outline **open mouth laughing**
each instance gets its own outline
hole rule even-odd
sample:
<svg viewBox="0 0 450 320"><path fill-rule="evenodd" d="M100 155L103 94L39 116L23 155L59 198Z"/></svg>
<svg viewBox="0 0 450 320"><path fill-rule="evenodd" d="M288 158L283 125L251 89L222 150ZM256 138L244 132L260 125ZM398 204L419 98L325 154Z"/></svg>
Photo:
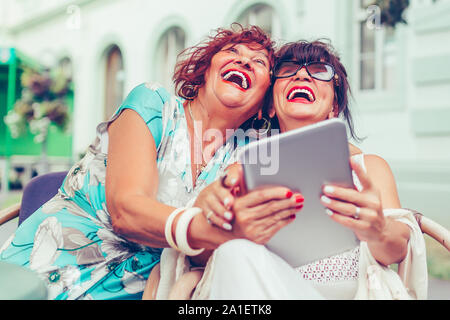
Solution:
<svg viewBox="0 0 450 320"><path fill-rule="evenodd" d="M251 84L251 80L248 74L239 70L235 69L229 69L222 73L222 79L225 81L233 83L237 85L239 89L244 90L244 91L250 88Z"/></svg>
<svg viewBox="0 0 450 320"><path fill-rule="evenodd" d="M311 88L305 86L299 87L300 86L295 86L289 90L287 97L288 102L301 102L306 103L304 102L313 103L315 100L315 96Z"/></svg>

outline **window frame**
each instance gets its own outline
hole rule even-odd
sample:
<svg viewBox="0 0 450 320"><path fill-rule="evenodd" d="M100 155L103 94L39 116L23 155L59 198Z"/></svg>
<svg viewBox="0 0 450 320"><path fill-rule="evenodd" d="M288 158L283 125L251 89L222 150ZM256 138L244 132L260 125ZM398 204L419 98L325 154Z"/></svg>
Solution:
<svg viewBox="0 0 450 320"><path fill-rule="evenodd" d="M384 60L386 51L386 35L387 29L383 26L379 29L375 29L374 39L374 66L375 76L374 83L375 87L372 89L361 89L361 24L365 23L368 16L368 12L361 5L360 1L353 1L353 10L354 14L352 36L354 40L354 59L352 64L353 68L353 79L351 84L354 97L357 102L366 110L399 110L405 108L406 98L406 79L405 74L408 55L406 49L406 35L404 27L400 25L396 26L393 37L394 45L395 46L393 55L396 61L395 80L392 88L387 89L383 88L383 80L385 63Z"/></svg>
<svg viewBox="0 0 450 320"><path fill-rule="evenodd" d="M107 49L105 53L104 68L104 98L103 119L107 120L111 117L122 102L125 96L125 83L126 77L125 72L125 63L122 48L117 44L111 44ZM107 68L111 65L114 67L118 66L120 68L115 68L111 70ZM122 77L120 85L117 77ZM114 83L110 83L110 81L114 81ZM118 61L120 65L117 64ZM108 90L113 90L112 92Z"/></svg>
<svg viewBox="0 0 450 320"><path fill-rule="evenodd" d="M174 85L172 79L171 81L174 72L174 68L176 64L178 55L181 51L187 47L187 34L185 30L182 26L178 25L169 25L160 35L156 43L154 54L155 65L157 66L153 74L155 81L159 83L167 90L172 93L174 93ZM179 51L177 48L177 35L174 33L178 31L176 30L181 30L184 43ZM160 51L164 50L161 47L166 40L167 42L167 55L165 55ZM163 57L167 57L166 61L171 64L165 66L163 71L161 58L165 58ZM160 74L164 73L164 81Z"/></svg>
<svg viewBox="0 0 450 320"><path fill-rule="evenodd" d="M283 36L283 26L279 15L277 11L274 7L269 4L262 2L258 2L252 4L248 6L237 15L236 20L237 22L241 23L247 15L249 25L259 25L257 22L257 15L256 10L262 8L266 8L270 9L271 13L271 28L270 32L271 38L276 39L281 39Z"/></svg>

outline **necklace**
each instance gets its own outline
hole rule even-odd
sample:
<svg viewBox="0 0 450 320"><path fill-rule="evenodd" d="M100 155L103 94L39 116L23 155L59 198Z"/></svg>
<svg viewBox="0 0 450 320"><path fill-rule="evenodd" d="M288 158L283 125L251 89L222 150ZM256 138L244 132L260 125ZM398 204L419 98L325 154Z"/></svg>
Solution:
<svg viewBox="0 0 450 320"><path fill-rule="evenodd" d="M189 101L188 104L188 110L193 124L194 140L194 145L197 138L201 143L201 152L202 158L201 156L202 162L201 164L195 163L196 169L196 179L197 179L207 165L206 163L203 163L203 150L202 139L199 139L196 133L195 126L195 119L194 119L191 107L191 101Z"/></svg>

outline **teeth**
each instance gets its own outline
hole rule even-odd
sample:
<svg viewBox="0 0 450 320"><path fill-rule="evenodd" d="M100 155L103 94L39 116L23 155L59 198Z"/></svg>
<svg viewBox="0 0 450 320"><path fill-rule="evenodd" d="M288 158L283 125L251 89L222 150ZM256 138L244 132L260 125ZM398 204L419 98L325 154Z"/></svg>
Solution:
<svg viewBox="0 0 450 320"><path fill-rule="evenodd" d="M303 93L307 94L308 97L310 102L314 101L314 97L310 91L305 89L294 89L289 95L288 99L290 100L294 97L296 93Z"/></svg>
<svg viewBox="0 0 450 320"><path fill-rule="evenodd" d="M248 87L247 79L246 78L244 74L238 71L230 71L223 77L226 81L227 80L233 75L236 75L242 78L241 86L243 89L247 89Z"/></svg>

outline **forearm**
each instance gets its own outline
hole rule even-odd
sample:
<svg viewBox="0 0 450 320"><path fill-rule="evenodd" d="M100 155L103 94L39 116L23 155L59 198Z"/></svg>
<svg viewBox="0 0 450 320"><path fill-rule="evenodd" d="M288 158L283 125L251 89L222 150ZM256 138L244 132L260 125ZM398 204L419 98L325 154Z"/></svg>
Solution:
<svg viewBox="0 0 450 320"><path fill-rule="evenodd" d="M116 233L127 240L148 246L153 247L161 248L169 246L165 238L164 229L167 218L175 208L164 204L155 200L150 197L141 195L124 196L122 200L114 199L113 203L108 203L108 208L110 212L113 228Z"/></svg>
<svg viewBox="0 0 450 320"><path fill-rule="evenodd" d="M214 249L215 249L220 245L233 238L235 238L231 232L222 230L222 229L212 226L204 219L199 215L198 219L194 218L189 228L189 233L190 239L187 241L195 248L199 247L207 249L203 253L197 256L190 257L191 264L195 266L205 266L208 260L213 253Z"/></svg>
<svg viewBox="0 0 450 320"><path fill-rule="evenodd" d="M410 234L409 226L388 217L386 219L386 225L382 235L378 241L369 241L368 246L374 258L381 264L387 266L394 263L399 263L405 258Z"/></svg>
<svg viewBox="0 0 450 320"><path fill-rule="evenodd" d="M150 197L142 195L135 195L133 196L128 196L118 204L112 205L110 210L113 227L118 234L130 241L153 247L162 248L169 247L165 237L165 226L168 216L177 208L166 205ZM193 248L199 248L214 249L222 243L231 238L230 234L208 224L200 213L191 222L188 229L188 243ZM175 231L179 215L174 220L172 227L172 234L175 235Z"/></svg>

